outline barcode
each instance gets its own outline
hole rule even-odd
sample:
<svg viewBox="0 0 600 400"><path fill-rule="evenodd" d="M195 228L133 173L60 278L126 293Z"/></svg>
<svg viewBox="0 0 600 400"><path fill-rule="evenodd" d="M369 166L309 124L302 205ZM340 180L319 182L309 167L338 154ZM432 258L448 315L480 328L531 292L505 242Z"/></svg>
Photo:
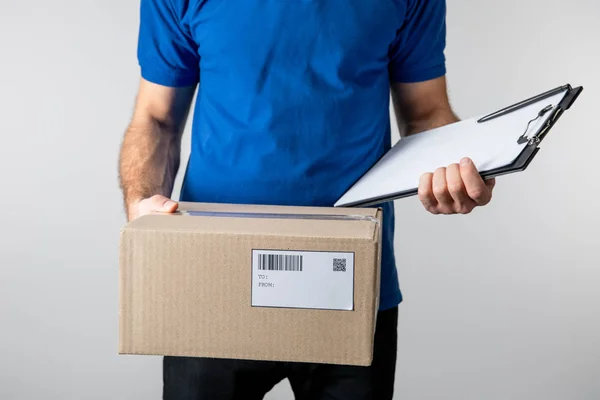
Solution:
<svg viewBox="0 0 600 400"><path fill-rule="evenodd" d="M333 261L333 271L336 272L346 272L346 259L342 259L334 258Z"/></svg>
<svg viewBox="0 0 600 400"><path fill-rule="evenodd" d="M259 254L259 263L258 268L259 270L274 271L297 271L301 272L303 267L303 255L293 255L271 254Z"/></svg>

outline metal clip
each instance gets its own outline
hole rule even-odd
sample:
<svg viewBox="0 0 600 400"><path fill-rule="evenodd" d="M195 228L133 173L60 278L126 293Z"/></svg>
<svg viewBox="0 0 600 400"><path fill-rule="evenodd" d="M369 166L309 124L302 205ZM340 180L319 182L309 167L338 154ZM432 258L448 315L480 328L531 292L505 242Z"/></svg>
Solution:
<svg viewBox="0 0 600 400"><path fill-rule="evenodd" d="M528 143L528 145L538 144L540 141L538 135L534 135L533 137L529 138L527 136L531 123L535 121L540 118L553 108L553 105L548 105L538 112L537 116L529 121L526 128L524 133L517 139L517 143L520 144Z"/></svg>

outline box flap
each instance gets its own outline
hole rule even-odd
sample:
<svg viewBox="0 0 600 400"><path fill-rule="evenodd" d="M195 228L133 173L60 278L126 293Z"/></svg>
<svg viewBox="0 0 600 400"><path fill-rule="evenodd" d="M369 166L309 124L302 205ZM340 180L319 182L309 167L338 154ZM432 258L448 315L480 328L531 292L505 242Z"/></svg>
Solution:
<svg viewBox="0 0 600 400"><path fill-rule="evenodd" d="M336 208L248 205L201 203L191 203L181 202L179 211L174 214L159 213L143 216L127 224L123 229L197 232L248 235L260 234L267 236L321 237L334 238L375 240L378 226L381 220L380 210L376 208Z"/></svg>

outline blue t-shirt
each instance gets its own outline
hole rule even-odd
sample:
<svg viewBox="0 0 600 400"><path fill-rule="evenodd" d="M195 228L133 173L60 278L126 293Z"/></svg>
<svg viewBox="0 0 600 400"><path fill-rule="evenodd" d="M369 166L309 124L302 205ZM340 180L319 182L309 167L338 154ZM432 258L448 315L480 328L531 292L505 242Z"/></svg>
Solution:
<svg viewBox="0 0 600 400"><path fill-rule="evenodd" d="M199 84L192 127L192 146L180 199L190 201L318 206L330 206L390 148L389 94L391 82L415 82L428 80L445 75L445 0L142 0L138 55L143 79L162 85L175 87ZM384 222L380 309L395 307L401 300L394 255L394 211L392 203L383 205Z"/></svg>

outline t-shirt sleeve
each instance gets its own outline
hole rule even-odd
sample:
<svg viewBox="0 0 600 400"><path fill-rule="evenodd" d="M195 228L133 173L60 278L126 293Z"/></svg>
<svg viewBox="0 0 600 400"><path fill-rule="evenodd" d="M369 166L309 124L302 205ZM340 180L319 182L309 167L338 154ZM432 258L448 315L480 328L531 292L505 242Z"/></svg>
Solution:
<svg viewBox="0 0 600 400"><path fill-rule="evenodd" d="M184 11L171 0L141 0L139 33L137 55L143 78L151 82L165 86L178 87L195 85L199 78L199 61L198 48L187 28L182 22Z"/></svg>
<svg viewBox="0 0 600 400"><path fill-rule="evenodd" d="M405 19L397 34L396 38L390 47L389 62L390 79L394 82L401 82L405 83L418 82L433 79L445 75L446 69L444 52L446 43L446 7L445 0L407 0L407 9Z"/></svg>

